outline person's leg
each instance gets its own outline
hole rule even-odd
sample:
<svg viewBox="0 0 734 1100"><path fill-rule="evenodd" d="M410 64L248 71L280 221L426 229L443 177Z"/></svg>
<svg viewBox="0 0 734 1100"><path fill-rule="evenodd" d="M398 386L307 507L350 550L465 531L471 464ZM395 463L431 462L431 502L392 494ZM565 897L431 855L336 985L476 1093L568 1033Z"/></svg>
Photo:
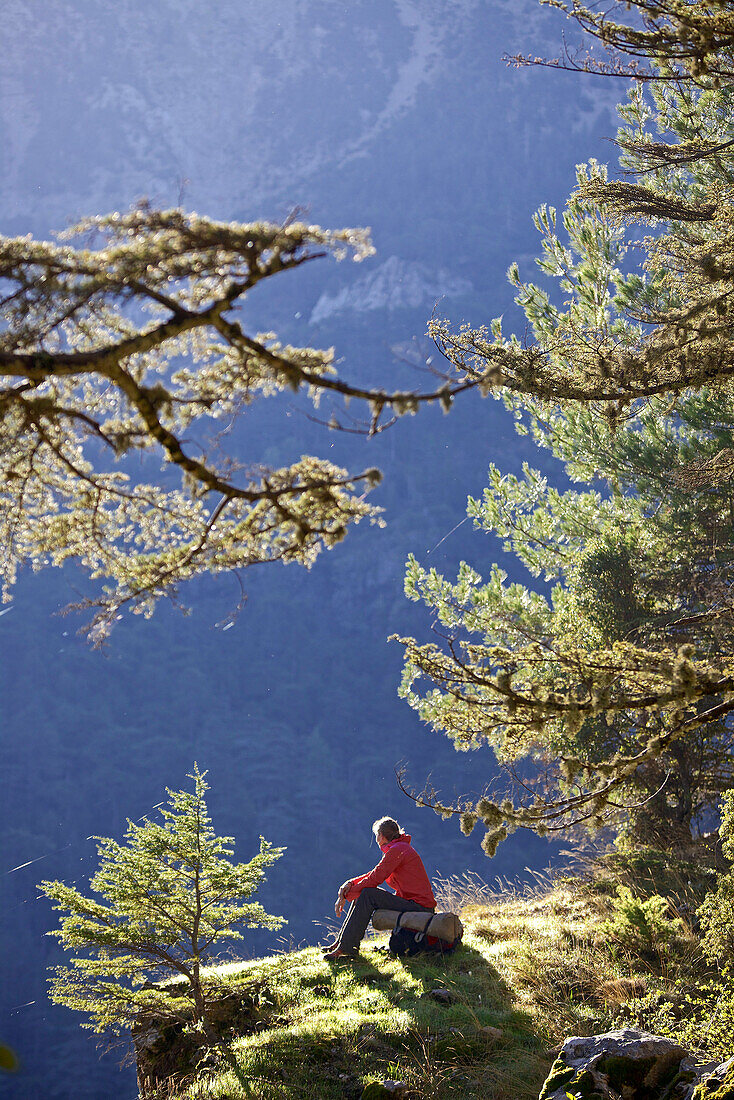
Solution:
<svg viewBox="0 0 734 1100"><path fill-rule="evenodd" d="M417 902L383 891L386 896L385 903L375 907L401 912L421 912L432 913L436 910L429 909Z"/></svg>
<svg viewBox="0 0 734 1100"><path fill-rule="evenodd" d="M412 911L430 912L425 907L414 901L402 898L378 887L364 889L357 900L353 902L338 938L337 949L348 955L355 955L374 911L378 909L388 909L401 912Z"/></svg>
<svg viewBox="0 0 734 1100"><path fill-rule="evenodd" d="M353 903L349 903L342 925L331 941L321 947L322 953L327 954L339 948L342 933L352 910Z"/></svg>
<svg viewBox="0 0 734 1100"><path fill-rule="evenodd" d="M338 950L347 955L355 955L374 910L381 907L393 897L389 892L378 887L373 887L362 890L359 896L351 905L338 937Z"/></svg>
<svg viewBox="0 0 734 1100"><path fill-rule="evenodd" d="M322 953L327 954L339 948L342 934L351 913L353 905L353 903L349 903L346 914L343 920L342 925L331 941L321 947Z"/></svg>

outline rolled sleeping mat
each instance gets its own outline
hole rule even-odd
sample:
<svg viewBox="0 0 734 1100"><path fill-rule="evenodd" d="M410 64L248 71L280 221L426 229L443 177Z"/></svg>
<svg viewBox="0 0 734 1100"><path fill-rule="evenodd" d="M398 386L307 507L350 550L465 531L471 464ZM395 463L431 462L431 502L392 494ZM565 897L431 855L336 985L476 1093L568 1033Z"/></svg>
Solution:
<svg viewBox="0 0 734 1100"><path fill-rule="evenodd" d="M417 931L423 931L426 923L427 911L410 911L402 913L393 910L379 909L372 914L372 925L375 930L380 931L393 930L399 915L401 918L401 927ZM438 938L446 942L452 942L458 937L463 936L463 924L456 914L449 912L437 912L431 916L431 920L426 930L427 935Z"/></svg>

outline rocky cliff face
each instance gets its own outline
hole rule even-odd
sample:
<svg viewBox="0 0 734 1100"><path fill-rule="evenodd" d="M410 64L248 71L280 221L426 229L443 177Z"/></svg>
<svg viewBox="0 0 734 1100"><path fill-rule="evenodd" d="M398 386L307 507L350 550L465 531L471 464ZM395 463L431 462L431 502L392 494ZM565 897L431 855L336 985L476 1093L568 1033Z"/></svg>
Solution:
<svg viewBox="0 0 734 1100"><path fill-rule="evenodd" d="M310 324L318 324L341 313L352 311L359 313L425 306L430 310L432 304L443 298L460 298L471 293L473 285L469 279L455 276L445 269L432 269L426 264L401 261L397 256L392 256L380 265L335 293L322 292L311 314Z"/></svg>
<svg viewBox="0 0 734 1100"><path fill-rule="evenodd" d="M222 0L213 8L196 0L121 0L112 6L88 0L8 0L3 6L3 68L0 74L0 138L4 152L0 210L1 228L62 227L70 217L126 204L143 195L166 205L180 200L226 217L318 200L325 190L342 197L352 172L373 178L392 174L396 153L386 141L405 122L415 139L410 155L418 196L428 195L436 181L437 160L459 126L478 159L509 151L509 127L514 127L513 148L538 132L532 109L521 126L516 93L528 80L501 65L502 50L541 50L550 24L532 0L386 0L378 5L362 0L346 6L330 0L283 0L267 6L254 0ZM588 101L586 126L610 94L602 88L602 99ZM461 88L461 117L452 108L452 90ZM476 145L476 120L480 119L485 148Z"/></svg>

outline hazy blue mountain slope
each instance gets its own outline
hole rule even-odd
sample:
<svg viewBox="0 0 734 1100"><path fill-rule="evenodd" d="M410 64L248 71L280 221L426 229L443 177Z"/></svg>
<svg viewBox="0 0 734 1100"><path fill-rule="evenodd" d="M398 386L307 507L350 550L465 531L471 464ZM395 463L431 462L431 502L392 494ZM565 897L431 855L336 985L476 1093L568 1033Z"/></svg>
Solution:
<svg viewBox="0 0 734 1100"><path fill-rule="evenodd" d="M559 132L593 134L613 94L602 82L564 103L565 77L541 88L535 74L507 69L500 59L502 52L551 50L563 24L538 10L535 0L451 0L361 0L346 7L331 0L284 0L274 5L227 0L206 11L198 2L124 0L110 7L87 0L7 0L3 13L4 68L0 83L0 122L5 162L0 208L1 223L53 227L76 215L127 203L143 194L159 202L177 202L182 189L187 201L217 215L256 214L303 203L319 206L319 216L373 218L373 210L400 219L411 212L405 235L415 238L417 214L425 203L430 218L438 202L453 219L478 206L489 219L498 200L505 215L493 231L504 231L516 192L487 196L487 177L527 179L527 163L557 151ZM430 226L423 225L422 240L430 240Z"/></svg>
<svg viewBox="0 0 734 1100"><path fill-rule="evenodd" d="M73 1084L75 1100L132 1099L134 1088L109 1059L97 1064L92 1039L80 1033L73 1015L44 1002L44 967L56 959L48 905L35 900L40 877L89 877L94 834L121 835L126 818L151 812L165 785L181 786L194 758L211 773L215 825L234 834L245 859L261 833L289 850L271 874L262 902L291 921L286 934L313 941L339 881L371 864L368 825L380 812L393 812L417 835L431 871L517 872L548 857L548 846L515 836L492 864L451 825L415 811L394 788L393 765L405 758L418 784L430 770L443 790L474 790L493 774L488 757L457 755L396 699L401 652L384 641L391 631L423 633L426 619L402 597L402 568L409 550L451 575L462 556L486 571L499 551L462 521L467 493L480 493L489 462L517 470L532 447L515 436L500 403L467 396L448 417L428 410L373 440L324 431L289 397L250 410L232 438L240 455L278 465L304 452L323 454L354 469L379 465L386 479L374 498L385 508L386 530L360 528L308 574L293 567L253 570L244 577L248 603L227 630L240 591L233 580L203 582L181 596L195 608L189 618L162 607L151 621L122 621L106 654L92 652L76 634L81 620L54 616L86 583L71 570L22 578L12 610L0 618L3 783L0 918L4 952L0 1002L0 1038L16 1045L25 1066L23 1076L2 1081L7 1097L63 1100ZM362 265L313 264L254 295L244 313L254 329L274 329L290 340L336 347L347 372L361 380L416 387L431 380L417 371L431 351L422 335L434 304L454 318L478 322L514 309L503 271L515 257L528 269L537 245L529 214L543 199L562 204L578 160L606 154L615 88L536 70L516 72L500 62L502 52L554 53L563 25L528 0L396 0L270 4L229 0L207 7L197 1L8 0L3 6L4 63L0 75L0 231L47 233L79 215L126 205L143 194L160 203L179 202L225 218L281 217L300 203L323 225L371 224L379 255Z"/></svg>

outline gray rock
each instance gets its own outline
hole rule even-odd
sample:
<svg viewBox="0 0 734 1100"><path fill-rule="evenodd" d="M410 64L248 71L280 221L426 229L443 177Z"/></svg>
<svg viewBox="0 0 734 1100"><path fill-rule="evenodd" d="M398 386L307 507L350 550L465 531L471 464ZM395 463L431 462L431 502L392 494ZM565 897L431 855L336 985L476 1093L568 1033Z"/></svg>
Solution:
<svg viewBox="0 0 734 1100"><path fill-rule="evenodd" d="M482 1026L478 1029L489 1039L498 1040L503 1038L504 1034L503 1030L499 1028L487 1025L488 1026Z"/></svg>
<svg viewBox="0 0 734 1100"><path fill-rule="evenodd" d="M420 995L424 997L428 997L442 1004L450 1004L455 999L449 990L442 988L436 988Z"/></svg>
<svg viewBox="0 0 734 1100"><path fill-rule="evenodd" d="M366 1085L360 1096L360 1100L400 1100L405 1094L408 1087L405 1082L389 1079L379 1082L373 1082Z"/></svg>
<svg viewBox="0 0 734 1100"><path fill-rule="evenodd" d="M539 1100L567 1100L567 1095L595 1093L604 1100L635 1100L638 1094L648 1096L665 1087L682 1072L681 1087L686 1091L694 1073L686 1050L671 1040L632 1029L625 1029L588 1037L572 1037L565 1042L541 1091ZM686 1092L680 1090L679 1095L682 1100Z"/></svg>
<svg viewBox="0 0 734 1100"><path fill-rule="evenodd" d="M734 1095L734 1056L724 1062L716 1065L711 1064L698 1069L698 1078L684 1095L682 1100L730 1100Z"/></svg>
<svg viewBox="0 0 734 1100"><path fill-rule="evenodd" d="M634 1029L622 1029L598 1035L582 1037L573 1037L566 1040L561 1050L569 1065L587 1063L603 1055L615 1055L628 1057L636 1061L653 1056L669 1055L672 1050L682 1058L687 1052L672 1040Z"/></svg>

